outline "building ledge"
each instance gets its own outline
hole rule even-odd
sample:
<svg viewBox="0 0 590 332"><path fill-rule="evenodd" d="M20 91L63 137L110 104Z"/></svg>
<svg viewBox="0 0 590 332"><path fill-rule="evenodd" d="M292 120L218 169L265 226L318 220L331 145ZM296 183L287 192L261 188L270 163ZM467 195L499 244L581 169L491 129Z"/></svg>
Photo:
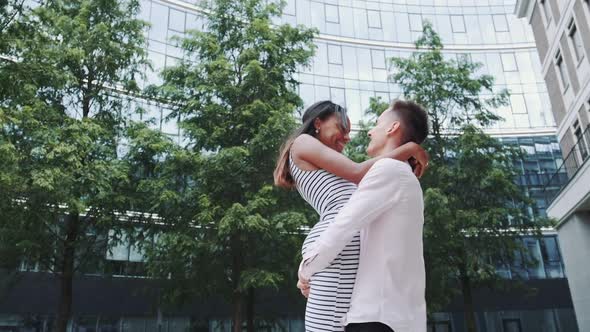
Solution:
<svg viewBox="0 0 590 332"><path fill-rule="evenodd" d="M590 182L590 163L587 158L585 163L580 167L565 186L552 201L547 210L548 216L558 219L558 223L555 228L558 229L565 224L571 215L579 211L590 210L590 186L588 185Z"/></svg>

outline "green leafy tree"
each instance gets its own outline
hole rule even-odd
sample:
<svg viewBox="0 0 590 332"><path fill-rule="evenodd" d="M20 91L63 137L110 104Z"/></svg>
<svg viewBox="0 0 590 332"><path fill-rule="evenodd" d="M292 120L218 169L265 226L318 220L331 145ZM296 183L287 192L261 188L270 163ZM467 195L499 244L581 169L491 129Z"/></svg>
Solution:
<svg viewBox="0 0 590 332"><path fill-rule="evenodd" d="M8 30L8 28L11 24L17 17L22 11L24 4L24 0L0 0L0 35L4 37L9 37L3 34ZM7 44L6 38L2 38L0 42L0 51L4 52L4 48Z"/></svg>
<svg viewBox="0 0 590 332"><path fill-rule="evenodd" d="M104 261L106 252L123 234L134 230L133 219L149 220L150 213L157 212L173 199L166 195L175 184L164 180L165 159L174 153L174 146L170 140L142 124L134 124L129 119L131 107L119 92L122 88L131 94L138 91L135 80L145 63L144 22L136 19L139 3L133 0L125 1L56 0L46 2L15 17L2 33L6 37L3 51L9 60L2 60L0 70L0 235L0 262L13 269L22 261L55 274L59 279L59 295L55 330L65 332L71 314L73 293L72 282L77 271L96 271ZM138 208L145 214L131 214L127 211Z"/></svg>
<svg viewBox="0 0 590 332"><path fill-rule="evenodd" d="M442 52L443 46L439 36L428 22L423 28L423 35L416 42L417 51L408 58L391 58L393 73L389 79L400 86L404 97L416 101L424 106L429 113L431 133L425 144L431 156L430 167L421 181L425 192L425 207L424 252L427 271L427 300L430 312L440 310L459 290L462 295L465 311L466 325L469 331L476 331L472 289L483 286L500 288L505 285L496 272L497 266L510 263L523 249L519 237L523 234L539 236L541 221L534 222L523 210L530 202L515 182L517 174L513 163L521 156L518 152L486 134L482 129L500 120L493 110L508 103L508 90L495 90L493 76L476 74L481 64L471 62L466 56L452 61L444 58ZM366 149L367 138L356 136L349 147L350 155ZM374 99L368 113L376 116L387 107ZM369 128L370 123L362 128L361 135Z"/></svg>
<svg viewBox="0 0 590 332"><path fill-rule="evenodd" d="M177 168L190 182L181 192L183 217L181 222L172 221L171 228L159 236L155 246L147 251L149 270L153 276L172 278L166 296L168 301L176 302L196 294L200 296L220 295L232 303L233 331L241 331L245 316L249 332L255 330L255 290L283 286L292 289L295 282L297 258L302 238L300 230L306 220L303 214L296 212L302 201L291 193L281 193L272 187L272 173L279 148L283 140L295 126L294 111L302 103L296 92L297 81L294 76L300 66L307 64L313 53L314 30L286 25L274 26L271 21L281 13L281 4L258 0L235 1L219 0L207 4L206 26L203 31L192 31L187 38L178 41L185 51L184 60L177 66L165 69L163 73L164 85L147 89L176 106L171 117L181 117L181 129L189 142L182 157L178 159Z"/></svg>

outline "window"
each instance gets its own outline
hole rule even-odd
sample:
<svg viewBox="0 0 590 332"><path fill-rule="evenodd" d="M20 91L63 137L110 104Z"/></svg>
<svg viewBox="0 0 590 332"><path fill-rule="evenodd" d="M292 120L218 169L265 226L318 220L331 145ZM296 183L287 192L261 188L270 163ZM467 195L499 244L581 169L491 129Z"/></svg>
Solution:
<svg viewBox="0 0 590 332"><path fill-rule="evenodd" d="M452 330L450 321L438 321L436 322L428 322L427 327L427 332L451 332Z"/></svg>
<svg viewBox="0 0 590 332"><path fill-rule="evenodd" d="M410 30L413 31L421 32L422 30L422 18L420 14L409 14L409 18Z"/></svg>
<svg viewBox="0 0 590 332"><path fill-rule="evenodd" d="M545 18L546 24L548 26L552 19L552 17L550 5L548 0L540 0L539 2Z"/></svg>
<svg viewBox="0 0 590 332"><path fill-rule="evenodd" d="M494 27L496 32L505 32L509 31L507 22L506 17L505 15L492 15Z"/></svg>
<svg viewBox="0 0 590 332"><path fill-rule="evenodd" d="M576 120L573 125L573 130L575 138L575 145L576 143L580 146L579 147L578 149L582 160L586 159L588 155L588 148L585 140L583 136L583 131L579 123L579 120Z"/></svg>
<svg viewBox="0 0 590 332"><path fill-rule="evenodd" d="M167 37L168 17L168 7L155 3L152 3L151 16L150 22L151 24L149 35L150 39L162 42L166 42Z"/></svg>
<svg viewBox="0 0 590 332"><path fill-rule="evenodd" d="M315 97L314 86L310 84L301 84L299 87L299 95L303 101L304 105L304 107L307 107L311 105L316 101Z"/></svg>
<svg viewBox="0 0 590 332"><path fill-rule="evenodd" d="M511 263L511 273L514 279L523 280L528 279L528 273L525 264L523 253L520 249L516 249L513 253L514 260ZM511 220L510 225L518 224L518 220ZM526 172L526 167L525 170Z"/></svg>
<svg viewBox="0 0 590 332"><path fill-rule="evenodd" d="M330 100L335 103L340 105L344 105L346 104L345 91L343 88L336 88L332 87L331 89L330 87Z"/></svg>
<svg viewBox="0 0 590 332"><path fill-rule="evenodd" d="M359 77L360 80L371 81L374 79L372 74L373 70L371 58L371 53L369 49L359 48L358 47L357 52L358 67Z"/></svg>
<svg viewBox="0 0 590 332"><path fill-rule="evenodd" d="M555 64L557 68L562 85L563 90L565 91L569 86L569 81L562 55L560 50L559 49L555 57Z"/></svg>
<svg viewBox="0 0 590 332"><path fill-rule="evenodd" d="M185 12L180 11L170 8L169 15L169 24L168 28L175 31L180 32L184 32L185 30L185 16L186 16Z"/></svg>
<svg viewBox="0 0 590 332"><path fill-rule="evenodd" d="M580 61L583 59L584 55L584 51L581 36L578 30L574 21L573 17L568 25L568 33L570 41L572 47L577 60Z"/></svg>
<svg viewBox="0 0 590 332"><path fill-rule="evenodd" d="M515 114L524 114L528 113L524 97L522 94L515 94L510 96L510 100L512 108L512 113Z"/></svg>
<svg viewBox="0 0 590 332"><path fill-rule="evenodd" d="M326 4L325 7L325 13L326 21L330 23L339 23L339 15L338 6Z"/></svg>
<svg viewBox="0 0 590 332"><path fill-rule="evenodd" d="M296 15L296 0L290 0L286 1L286 4L283 10L283 13L286 15Z"/></svg>
<svg viewBox="0 0 590 332"><path fill-rule="evenodd" d="M503 69L506 72L513 72L518 70L516 61L514 53L501 53L501 58Z"/></svg>
<svg viewBox="0 0 590 332"><path fill-rule="evenodd" d="M341 46L337 45L330 45L329 43L328 48L328 62L331 64L342 64L342 55Z"/></svg>
<svg viewBox="0 0 590 332"><path fill-rule="evenodd" d="M552 236L542 238L540 242L541 252L542 257L546 272L547 278L562 278L564 277L559 250L556 237Z"/></svg>
<svg viewBox="0 0 590 332"><path fill-rule="evenodd" d="M381 19L380 12L378 11L372 10L368 10L367 12L368 22L368 26L371 28L380 28L382 27L381 23Z"/></svg>
<svg viewBox="0 0 590 332"><path fill-rule="evenodd" d="M128 236L124 234L119 236L117 236L113 230L109 230L109 234L108 241L109 245L108 249L105 254L105 258L108 260L140 262L144 260L144 256L142 252Z"/></svg>
<svg viewBox="0 0 590 332"><path fill-rule="evenodd" d="M522 332L522 329L520 319L516 318L517 319L503 319L503 331L506 332Z"/></svg>
<svg viewBox="0 0 590 332"><path fill-rule="evenodd" d="M533 155L537 152L536 151L534 146L526 145L521 145L520 147L521 151L527 154L528 155Z"/></svg>
<svg viewBox="0 0 590 332"><path fill-rule="evenodd" d="M453 32L458 33L464 33L466 32L464 18L462 15L451 15L451 24Z"/></svg>
<svg viewBox="0 0 590 332"><path fill-rule="evenodd" d="M371 52L372 64L373 68L381 69L385 69L385 54L383 50L371 50Z"/></svg>
<svg viewBox="0 0 590 332"><path fill-rule="evenodd" d="M169 135L179 135L179 128L178 124L179 120L180 119L171 117L170 118L171 110L164 108L162 110L161 127L161 131L166 134Z"/></svg>
<svg viewBox="0 0 590 332"><path fill-rule="evenodd" d="M533 238L525 238L523 239L526 250L527 258L527 271L531 279L535 278L536 279L545 278L545 270L538 240ZM540 185L540 181L537 179L533 179L533 184Z"/></svg>

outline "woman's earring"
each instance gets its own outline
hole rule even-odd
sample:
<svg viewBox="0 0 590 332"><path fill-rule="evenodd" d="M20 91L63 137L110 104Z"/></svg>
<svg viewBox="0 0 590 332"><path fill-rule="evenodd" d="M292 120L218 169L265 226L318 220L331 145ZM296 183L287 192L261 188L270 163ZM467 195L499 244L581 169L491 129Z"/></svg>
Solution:
<svg viewBox="0 0 590 332"><path fill-rule="evenodd" d="M316 134L319 134L319 128L316 128L315 131Z"/></svg>

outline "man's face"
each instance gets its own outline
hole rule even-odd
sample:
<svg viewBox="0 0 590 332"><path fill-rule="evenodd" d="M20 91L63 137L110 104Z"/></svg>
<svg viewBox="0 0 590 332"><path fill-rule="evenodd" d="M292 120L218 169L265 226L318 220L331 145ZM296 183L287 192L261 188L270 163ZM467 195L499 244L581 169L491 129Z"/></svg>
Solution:
<svg viewBox="0 0 590 332"><path fill-rule="evenodd" d="M395 115L391 113L391 109L388 109L380 115L378 119L375 127L371 129L368 133L370 142L367 148L367 154L372 157L378 156L386 145L389 136L393 134L394 132L399 131L400 122L396 120Z"/></svg>

